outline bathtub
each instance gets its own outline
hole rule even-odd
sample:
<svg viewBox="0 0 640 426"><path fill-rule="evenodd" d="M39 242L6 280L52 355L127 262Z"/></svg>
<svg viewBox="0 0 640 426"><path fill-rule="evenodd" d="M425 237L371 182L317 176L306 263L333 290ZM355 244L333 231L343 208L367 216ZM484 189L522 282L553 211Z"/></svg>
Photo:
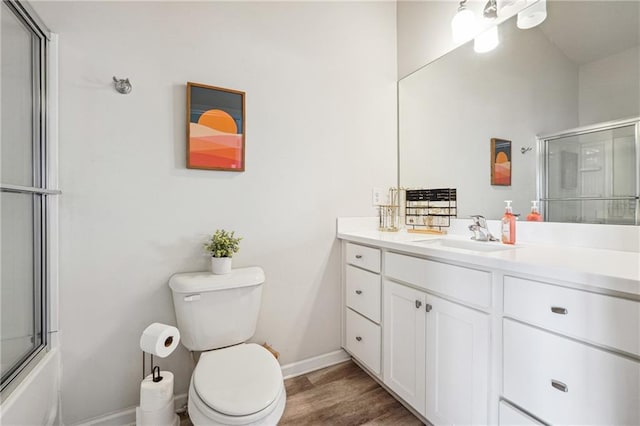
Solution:
<svg viewBox="0 0 640 426"><path fill-rule="evenodd" d="M26 425L30 426L37 425L53 425L58 414L60 379L60 357L58 348L53 348L38 363L38 364L0 405L0 424L13 426Z"/></svg>

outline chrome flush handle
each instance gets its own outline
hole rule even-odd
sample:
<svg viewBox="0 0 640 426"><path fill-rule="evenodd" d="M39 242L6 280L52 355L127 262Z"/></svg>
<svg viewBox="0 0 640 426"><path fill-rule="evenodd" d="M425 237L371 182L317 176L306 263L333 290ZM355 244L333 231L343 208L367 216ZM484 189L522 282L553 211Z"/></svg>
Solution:
<svg viewBox="0 0 640 426"><path fill-rule="evenodd" d="M568 386L564 383L557 380L552 379L551 382L552 387L563 392L568 392Z"/></svg>
<svg viewBox="0 0 640 426"><path fill-rule="evenodd" d="M420 300L416 300L415 303L416 308L418 309L422 306L422 302Z"/></svg>
<svg viewBox="0 0 640 426"><path fill-rule="evenodd" d="M552 306L550 311L556 314L565 315L569 314L567 309L562 307Z"/></svg>

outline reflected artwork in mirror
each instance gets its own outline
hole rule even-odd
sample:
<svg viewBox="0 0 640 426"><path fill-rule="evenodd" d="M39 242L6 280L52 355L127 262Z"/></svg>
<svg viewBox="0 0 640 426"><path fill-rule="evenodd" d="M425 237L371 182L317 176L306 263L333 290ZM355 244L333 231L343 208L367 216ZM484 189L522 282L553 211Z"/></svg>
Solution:
<svg viewBox="0 0 640 426"><path fill-rule="evenodd" d="M587 129L640 116L640 1L547 1L547 19L537 27L525 30L517 28L515 16L498 26L501 43L495 50L481 54L474 52L473 41L465 44L423 67L399 81L399 186L404 188L455 187L458 191L458 218L480 213L491 219L499 219L503 212L504 200L513 200L514 212L524 218L530 209L531 201L551 196L542 192L542 153L540 144L532 151L540 135L561 135L572 129ZM616 198L623 190L626 201L575 200L549 212L549 221L630 224L637 223L639 142L637 122L630 131L633 137L618 145L624 154L612 153L607 160L607 173L579 172L585 162L597 160L576 148L557 148L569 140L555 139L557 175L552 177L554 185L577 198L598 195ZM512 141L511 186L491 185L491 170L487 165L487 141L494 138ZM603 209L621 220L602 220ZM619 172L622 161L626 170L634 169L635 173ZM595 188L603 188L599 194L594 193Z"/></svg>

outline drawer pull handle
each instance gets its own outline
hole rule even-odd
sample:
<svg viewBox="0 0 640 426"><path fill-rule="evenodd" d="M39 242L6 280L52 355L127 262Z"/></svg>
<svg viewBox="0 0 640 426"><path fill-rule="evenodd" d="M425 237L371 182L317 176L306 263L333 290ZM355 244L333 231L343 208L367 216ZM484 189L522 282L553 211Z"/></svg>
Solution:
<svg viewBox="0 0 640 426"><path fill-rule="evenodd" d="M358 342L361 341L362 341L362 337L360 336L356 336L355 338Z"/></svg>
<svg viewBox="0 0 640 426"><path fill-rule="evenodd" d="M551 308L551 312L555 313L556 314L566 315L568 314L568 310L566 308L553 306Z"/></svg>
<svg viewBox="0 0 640 426"><path fill-rule="evenodd" d="M416 308L418 309L422 306L422 302L420 300L416 300L415 303Z"/></svg>
<svg viewBox="0 0 640 426"><path fill-rule="evenodd" d="M355 254L355 258L358 259L362 259L363 256L361 254L357 254L356 256Z"/></svg>
<svg viewBox="0 0 640 426"><path fill-rule="evenodd" d="M359 295L362 294L362 290L355 290L355 293Z"/></svg>
<svg viewBox="0 0 640 426"><path fill-rule="evenodd" d="M426 307L425 305L426 312L430 312L432 309L432 305L430 304L426 304Z"/></svg>
<svg viewBox="0 0 640 426"><path fill-rule="evenodd" d="M552 378L551 383L552 387L559 390L563 392L568 392L568 386L564 383L561 382L557 380L553 380Z"/></svg>

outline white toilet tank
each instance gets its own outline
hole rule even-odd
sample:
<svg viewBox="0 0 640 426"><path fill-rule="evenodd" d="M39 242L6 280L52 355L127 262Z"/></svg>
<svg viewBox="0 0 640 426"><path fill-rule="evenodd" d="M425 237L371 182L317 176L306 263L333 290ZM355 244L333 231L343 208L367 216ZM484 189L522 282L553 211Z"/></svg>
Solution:
<svg viewBox="0 0 640 426"><path fill-rule="evenodd" d="M220 348L244 342L254 335L261 304L262 285L265 280L264 271L258 267L233 269L231 273L223 275L216 275L204 272L174 274L168 283L172 291L175 311L182 344L191 351L202 351Z"/></svg>

